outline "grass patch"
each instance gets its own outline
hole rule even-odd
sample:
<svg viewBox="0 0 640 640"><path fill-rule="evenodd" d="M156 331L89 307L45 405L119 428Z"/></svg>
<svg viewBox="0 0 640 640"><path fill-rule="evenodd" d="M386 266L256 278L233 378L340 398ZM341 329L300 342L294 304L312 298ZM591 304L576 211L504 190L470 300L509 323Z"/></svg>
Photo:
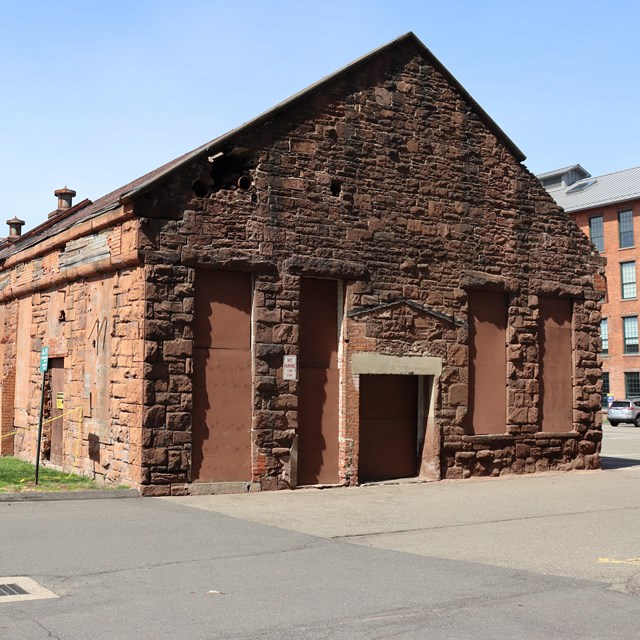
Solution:
<svg viewBox="0 0 640 640"><path fill-rule="evenodd" d="M48 492L53 491L58 492L80 490L98 490L108 488L88 478L54 470L41 466L39 470L39 484L35 485L35 465L13 457L0 457L0 493L12 493L28 491Z"/></svg>

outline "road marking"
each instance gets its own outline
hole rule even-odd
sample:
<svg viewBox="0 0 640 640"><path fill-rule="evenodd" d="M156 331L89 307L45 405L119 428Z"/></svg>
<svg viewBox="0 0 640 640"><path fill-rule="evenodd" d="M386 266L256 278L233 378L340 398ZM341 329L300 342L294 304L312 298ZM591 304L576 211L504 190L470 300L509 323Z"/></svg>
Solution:
<svg viewBox="0 0 640 640"><path fill-rule="evenodd" d="M615 559L611 558L602 557L598 559L598 563L622 564L640 565L640 557L633 558L622 560Z"/></svg>

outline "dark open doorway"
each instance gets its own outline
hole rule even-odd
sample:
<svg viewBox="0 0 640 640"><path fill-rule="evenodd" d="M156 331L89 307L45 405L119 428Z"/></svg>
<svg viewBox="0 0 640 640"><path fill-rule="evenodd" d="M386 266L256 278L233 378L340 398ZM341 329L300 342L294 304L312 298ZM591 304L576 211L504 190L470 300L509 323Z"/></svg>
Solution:
<svg viewBox="0 0 640 640"><path fill-rule="evenodd" d="M388 375L360 375L360 415L359 482L367 482L418 476L424 442L426 421L424 408L429 405L425 399L425 384L423 376L407 375Z"/></svg>

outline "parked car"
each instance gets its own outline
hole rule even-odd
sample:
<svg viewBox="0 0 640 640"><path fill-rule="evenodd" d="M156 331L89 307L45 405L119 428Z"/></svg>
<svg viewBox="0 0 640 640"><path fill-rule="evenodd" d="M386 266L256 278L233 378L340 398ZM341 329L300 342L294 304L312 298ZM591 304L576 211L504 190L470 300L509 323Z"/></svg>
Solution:
<svg viewBox="0 0 640 640"><path fill-rule="evenodd" d="M632 398L612 402L608 410L608 419L611 426L616 426L621 423L630 423L635 424L636 427L640 427L640 398Z"/></svg>

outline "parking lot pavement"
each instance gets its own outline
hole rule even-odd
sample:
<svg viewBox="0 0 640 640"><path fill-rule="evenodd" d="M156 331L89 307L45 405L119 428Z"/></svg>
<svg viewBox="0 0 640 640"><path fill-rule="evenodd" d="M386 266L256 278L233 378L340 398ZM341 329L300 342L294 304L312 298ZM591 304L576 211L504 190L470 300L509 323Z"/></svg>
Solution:
<svg viewBox="0 0 640 640"><path fill-rule="evenodd" d="M620 468L624 466L633 467L639 466L635 462L640 463L640 428L631 425L623 424L613 427L606 423L603 426L603 466L605 469L614 468Z"/></svg>
<svg viewBox="0 0 640 640"><path fill-rule="evenodd" d="M482 506L491 494L497 503L502 498L494 489L507 483L523 491L535 478L510 481L365 488L361 491L298 492L303 502L291 502L292 493L237 496L257 514L256 502L278 509L278 528L206 509L185 507L183 501L159 499L0 503L0 577L28 576L58 597L0 603L0 638L14 640L128 640L135 638L206 640L351 640L395 637L407 640L493 640L498 636L524 640L595 640L636 637L640 600L632 588L616 592L600 582L504 568L483 563L434 557L439 551L430 538L419 542L431 546L406 553L370 544L375 536L352 545L357 538L328 538L291 531L288 508L298 526L305 515L318 522L343 510L332 496L346 496L357 509L350 523L366 513L362 530L381 530L397 516L406 526L412 502L416 526L429 521L429 514L419 512L429 505L434 518L451 533L456 529L479 532ZM521 549L531 542L525 534L526 516L516 518L522 525L508 545ZM578 553L592 530L563 532ZM472 484L481 492L478 507L464 497ZM538 501L531 504L531 521L547 512ZM467 511L454 517L437 512L442 509ZM392 538L390 547L408 546L406 541ZM517 503L501 507L518 513ZM584 481L595 473L575 477Z"/></svg>
<svg viewBox="0 0 640 640"><path fill-rule="evenodd" d="M605 471L435 483L405 483L341 489L176 498L0 503L0 574L11 582L24 575L57 597L20 601L0 601L0 638L15 640L128 640L132 638L226 640L300 640L377 638L493 640L497 636L530 640L595 640L636 637L640 610L640 546L636 533L640 526L640 428L608 427L605 434Z"/></svg>
<svg viewBox="0 0 640 640"><path fill-rule="evenodd" d="M640 575L640 539L635 533L640 530L640 429L606 425L603 452L604 471L593 471L419 484L412 483L341 489L175 498L170 499L182 505L215 512L259 523L366 546L446 559L454 559L545 574L599 581L626 590Z"/></svg>

